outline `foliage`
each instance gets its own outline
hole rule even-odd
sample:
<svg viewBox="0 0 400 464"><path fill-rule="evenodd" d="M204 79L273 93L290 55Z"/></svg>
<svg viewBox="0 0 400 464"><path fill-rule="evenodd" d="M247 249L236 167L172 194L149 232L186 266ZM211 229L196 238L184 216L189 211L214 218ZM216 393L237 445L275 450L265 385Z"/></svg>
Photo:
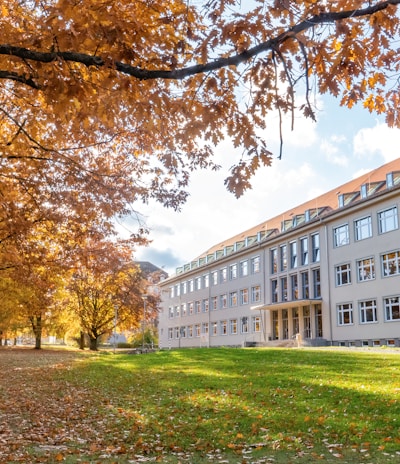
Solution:
<svg viewBox="0 0 400 464"><path fill-rule="evenodd" d="M251 462L255 464L330 462L389 464L399 460L400 445L398 422L400 408L398 395L400 359L397 352L329 349L250 349L200 349L160 352L138 356L104 353L94 355L49 351L39 352L2 349L0 360L0 384L2 413L0 451L6 462L87 462L110 463L149 462L234 463Z"/></svg>
<svg viewBox="0 0 400 464"><path fill-rule="evenodd" d="M158 347L158 331L156 327L149 326L142 332L137 331L129 340L131 345L136 348L142 346L143 344L147 347Z"/></svg>

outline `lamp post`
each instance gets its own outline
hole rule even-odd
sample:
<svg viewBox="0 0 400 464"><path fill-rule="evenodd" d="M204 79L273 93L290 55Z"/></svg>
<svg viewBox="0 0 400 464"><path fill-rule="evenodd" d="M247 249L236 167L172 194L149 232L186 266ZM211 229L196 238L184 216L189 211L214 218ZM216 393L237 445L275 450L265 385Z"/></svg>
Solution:
<svg viewBox="0 0 400 464"><path fill-rule="evenodd" d="M146 311L146 303L148 296L146 294L142 296L143 302L143 312L142 331L142 353L144 352L145 338L145 329Z"/></svg>

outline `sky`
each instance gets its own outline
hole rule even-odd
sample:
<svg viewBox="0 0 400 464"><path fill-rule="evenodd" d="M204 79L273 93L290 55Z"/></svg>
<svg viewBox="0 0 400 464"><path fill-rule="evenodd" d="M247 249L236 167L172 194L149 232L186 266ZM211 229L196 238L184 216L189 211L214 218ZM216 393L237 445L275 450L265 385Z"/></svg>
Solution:
<svg viewBox="0 0 400 464"><path fill-rule="evenodd" d="M189 189L190 196L179 213L154 203L137 206L150 231L150 246L136 249L136 260L148 261L163 269L171 275L175 274L176 268L190 262L212 246L338 186L362 174L378 167L400 156L400 130L387 127L383 119L361 107L350 109L340 107L338 101L332 98L325 98L318 101L317 123L301 117L295 119L294 132L286 125L284 129L284 142L282 159L278 160L279 148L279 133L277 127L277 115L269 115L266 136L270 149L274 154L272 165L259 170L252 182L252 187L239 200L225 189L224 180L228 175L235 153L228 140L217 147L217 162L223 166L218 172L200 171L193 174Z"/></svg>

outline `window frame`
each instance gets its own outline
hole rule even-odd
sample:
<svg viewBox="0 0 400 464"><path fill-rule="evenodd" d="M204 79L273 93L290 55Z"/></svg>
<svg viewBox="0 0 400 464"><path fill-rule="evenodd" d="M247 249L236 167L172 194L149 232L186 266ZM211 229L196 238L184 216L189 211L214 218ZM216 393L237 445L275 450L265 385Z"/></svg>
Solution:
<svg viewBox="0 0 400 464"><path fill-rule="evenodd" d="M350 302L346 303L336 304L337 316L337 322L338 326L343 326L354 325L354 315L353 304ZM346 322L346 313L348 316L348 321L350 322Z"/></svg>
<svg viewBox="0 0 400 464"><path fill-rule="evenodd" d="M361 218L354 220L354 235L355 241L359 241L367 239L372 237L373 234L372 229L372 215L368 215ZM367 220L367 224L363 222Z"/></svg>
<svg viewBox="0 0 400 464"><path fill-rule="evenodd" d="M345 223L338 226L334 227L333 228L333 240L334 248L337 248L351 244L350 243L349 223Z"/></svg>

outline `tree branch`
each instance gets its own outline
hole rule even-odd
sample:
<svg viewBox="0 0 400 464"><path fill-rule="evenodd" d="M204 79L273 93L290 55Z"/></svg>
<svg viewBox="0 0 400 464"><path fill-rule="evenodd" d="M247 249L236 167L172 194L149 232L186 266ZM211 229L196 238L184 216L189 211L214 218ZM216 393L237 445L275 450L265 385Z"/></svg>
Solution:
<svg viewBox="0 0 400 464"><path fill-rule="evenodd" d="M207 72L231 66L236 66L264 52L276 49L281 44L302 32L320 24L336 22L345 19L370 16L391 6L400 4L400 0L388 0L379 2L366 8L336 12L324 12L304 20L288 29L277 36L259 44L241 53L226 57L222 57L210 62L173 70L153 70L132 66L126 63L116 61L115 66L118 71L141 80L156 79L182 80L190 76ZM61 59L65 61L80 63L86 66L105 67L107 62L101 57L78 52L64 51L44 52L34 51L21 47L4 44L0 46L0 54L13 56L28 60L47 63ZM26 84L31 85L28 80L24 80ZM10 74L9 78L13 78Z"/></svg>

